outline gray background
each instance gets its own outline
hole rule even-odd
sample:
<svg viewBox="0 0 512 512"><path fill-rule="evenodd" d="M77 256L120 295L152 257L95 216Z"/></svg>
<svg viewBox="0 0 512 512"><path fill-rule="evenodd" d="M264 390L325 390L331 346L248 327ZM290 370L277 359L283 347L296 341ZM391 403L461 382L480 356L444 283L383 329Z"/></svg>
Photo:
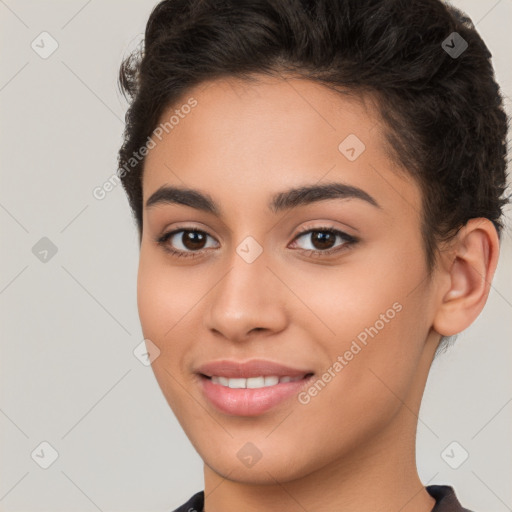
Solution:
<svg viewBox="0 0 512 512"><path fill-rule="evenodd" d="M0 88L1 174L0 200L1 254L0 300L1 306L0 511L171 511L203 487L202 464L166 403L151 371L132 354L143 338L136 308L137 235L121 185L99 201L91 193L115 172L126 104L117 89L116 82L120 60L137 44L154 2L117 0L99 1L0 0L1 44ZM512 510L512 437L512 390L510 373L512 329L512 233L509 208L501 259L486 308L471 328L461 334L453 348L434 363L427 385L418 428L418 468L424 484L441 483L453 485L463 505L479 512ZM510 67L512 0L459 0L453 3L468 13L491 50L498 79L511 113L512 71ZM60 45L53 54L44 60L30 46L44 30ZM44 236L58 249L43 262L33 252ZM448 451L453 462L466 450L470 457L457 469L451 468L441 454L452 441L460 443ZM59 453L55 462L45 470L40 467L52 454L41 442L46 441Z"/></svg>

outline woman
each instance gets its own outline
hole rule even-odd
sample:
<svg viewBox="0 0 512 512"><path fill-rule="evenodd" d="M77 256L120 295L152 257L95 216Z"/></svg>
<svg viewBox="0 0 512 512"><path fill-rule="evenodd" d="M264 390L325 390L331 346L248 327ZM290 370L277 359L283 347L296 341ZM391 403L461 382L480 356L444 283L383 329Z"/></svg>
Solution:
<svg viewBox="0 0 512 512"><path fill-rule="evenodd" d="M438 0L222 0L165 0L157 5L147 22L143 54L134 53L121 67L120 84L131 100L118 169L139 230L138 309L154 373L169 405L204 463L204 488L177 510L217 512L277 510L443 512L464 510L450 485L422 485L416 468L415 439L421 399L433 357L474 321L484 307L498 260L505 183L507 120L487 49L468 17Z"/></svg>

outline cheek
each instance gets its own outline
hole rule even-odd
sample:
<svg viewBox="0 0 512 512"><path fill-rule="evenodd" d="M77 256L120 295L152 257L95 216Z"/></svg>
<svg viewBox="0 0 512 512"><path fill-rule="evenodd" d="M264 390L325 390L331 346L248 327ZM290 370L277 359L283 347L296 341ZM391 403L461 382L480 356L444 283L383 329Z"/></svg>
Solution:
<svg viewBox="0 0 512 512"><path fill-rule="evenodd" d="M160 351L159 356L152 361L151 368L167 402L179 419L184 415L180 411L188 410L190 399L184 390L181 382L185 363L184 358L190 345L190 323L187 324L188 316L195 305L200 299L200 293L191 291L195 288L186 277L184 272L172 271L169 265L162 264L161 256L141 248L137 280L137 302L139 317L144 338L152 341Z"/></svg>
<svg viewBox="0 0 512 512"><path fill-rule="evenodd" d="M324 334L330 334L332 339L346 339L354 336L378 322L378 330L383 332L382 321L386 327L398 317L397 310L400 304L416 308L421 306L413 292L425 279L425 268L419 249L399 241L382 243L377 247L365 248L348 255L346 260L335 266L320 266L308 265L302 269L292 268L283 279L293 284L294 289L303 297L305 304L316 318L314 327L319 333L322 328ZM308 313L308 321L312 320L312 315Z"/></svg>
<svg viewBox="0 0 512 512"><path fill-rule="evenodd" d="M346 280L344 289L330 295L330 301L323 290L322 319L334 333L328 332L321 322L314 321L317 337L324 352L325 367L312 387L301 397L304 409L298 409L306 418L317 418L306 430L311 439L322 430L322 441L319 440L315 450L325 451L325 445L342 451L361 444L366 440L384 431L401 408L414 384L416 369L422 353L424 335L417 327L417 319L422 310L418 303L397 292L391 282L378 293L374 287L369 294L363 286L360 293L350 293L349 285L353 284L350 279ZM310 290L310 299L320 293L320 283L316 283L319 290ZM315 334L309 327L309 333Z"/></svg>
<svg viewBox="0 0 512 512"><path fill-rule="evenodd" d="M307 289L307 306L316 318L309 313L301 320L304 330L310 333L311 339L322 340L318 345L324 353L327 364L325 370L344 377L332 379L338 382L331 387L337 388L344 397L339 399L364 403L376 393L386 401L393 396L383 383L379 381L379 377L401 396L406 393L421 355L428 330L427 293L421 283L425 281L425 267L420 252L395 243L395 247L386 251L376 251L353 258L346 266L316 269L314 275L302 273L295 278L296 289ZM407 264L400 263L399 255L405 256Z"/></svg>
<svg viewBox="0 0 512 512"><path fill-rule="evenodd" d="M162 256L142 249L140 255L137 282L137 303L140 322L144 338L151 340L160 349L160 354L152 363L153 372L167 399L171 399L174 394L172 390L180 387L175 378L181 380L179 376L186 370L184 357L191 343L190 318L194 307L200 300L201 294L185 272L178 270L173 270L162 262Z"/></svg>
<svg viewBox="0 0 512 512"><path fill-rule="evenodd" d="M176 339L176 331L180 329L182 323L200 300L203 292L194 281L200 276L193 274L193 270L181 268L172 268L165 260L165 255L160 255L156 251L146 250L142 247L139 262L137 281L137 302L140 319L144 335L150 338L153 337L163 345L167 344L166 340Z"/></svg>

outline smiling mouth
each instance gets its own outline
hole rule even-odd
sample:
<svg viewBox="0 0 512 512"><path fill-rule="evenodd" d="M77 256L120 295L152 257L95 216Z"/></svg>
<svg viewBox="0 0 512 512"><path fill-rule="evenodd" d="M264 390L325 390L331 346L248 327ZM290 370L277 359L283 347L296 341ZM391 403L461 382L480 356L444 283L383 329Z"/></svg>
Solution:
<svg viewBox="0 0 512 512"><path fill-rule="evenodd" d="M209 376L204 374L200 374L202 378L208 379L214 384L233 389L258 389L275 386L279 384L283 384L308 379L315 374L311 372L301 376L296 377L286 376L258 376L247 378L229 378L221 376Z"/></svg>
<svg viewBox="0 0 512 512"><path fill-rule="evenodd" d="M303 375L288 376L284 375L276 376L269 375L244 378L229 378L215 375L209 376L202 373L198 374L200 378L199 384L206 400L219 412L233 416L257 416L265 413L283 403L287 403L314 379L314 373L310 372Z"/></svg>

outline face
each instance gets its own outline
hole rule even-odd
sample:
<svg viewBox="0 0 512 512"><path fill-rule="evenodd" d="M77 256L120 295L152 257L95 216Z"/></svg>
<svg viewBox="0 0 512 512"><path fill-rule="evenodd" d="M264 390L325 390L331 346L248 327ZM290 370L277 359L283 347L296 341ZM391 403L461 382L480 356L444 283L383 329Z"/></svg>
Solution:
<svg viewBox="0 0 512 512"><path fill-rule="evenodd" d="M308 80L267 78L255 83L223 79L205 83L188 91L180 105L174 105L161 116L164 123L178 110L179 122L153 139L155 143L146 158L143 180L143 231L138 278L138 306L143 333L161 352L151 365L163 393L183 429L207 466L218 474L246 482L290 481L325 467L343 463L381 446L400 442L397 426L411 420L398 413L404 401L414 410L420 399L434 347L431 328L434 306L432 283L428 279L420 227L420 191L417 184L388 160L382 128L371 100L338 94ZM198 374L198 367L215 360L245 362L257 359L278 363L314 376L292 383L279 383L271 391L216 388L211 396L204 390L221 385ZM165 186L197 191L194 196L159 191ZM314 192L288 193L302 187L324 187ZM257 464L245 463L247 454L258 459Z"/></svg>

